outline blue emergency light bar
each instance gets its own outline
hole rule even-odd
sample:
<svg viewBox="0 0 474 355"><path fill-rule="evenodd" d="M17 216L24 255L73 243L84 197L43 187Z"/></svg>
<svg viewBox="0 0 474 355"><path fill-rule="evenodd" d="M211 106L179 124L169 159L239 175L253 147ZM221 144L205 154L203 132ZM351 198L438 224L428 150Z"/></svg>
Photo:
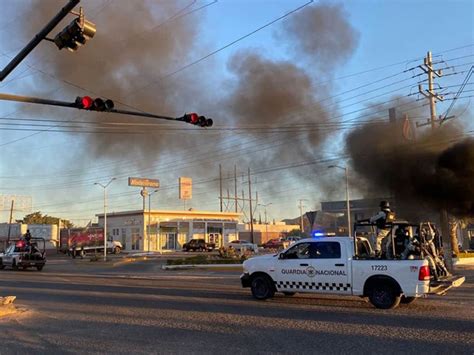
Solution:
<svg viewBox="0 0 474 355"><path fill-rule="evenodd" d="M315 238L331 236L335 236L336 234L332 232L326 232L318 230L311 232L312 237Z"/></svg>

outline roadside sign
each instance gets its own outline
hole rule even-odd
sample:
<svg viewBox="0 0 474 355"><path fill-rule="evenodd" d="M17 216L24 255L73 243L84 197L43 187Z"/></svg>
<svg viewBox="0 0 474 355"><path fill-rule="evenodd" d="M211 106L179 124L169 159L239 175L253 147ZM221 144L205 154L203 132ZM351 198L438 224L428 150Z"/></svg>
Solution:
<svg viewBox="0 0 474 355"><path fill-rule="evenodd" d="M183 200L187 200L192 199L192 178L186 177L179 177L179 199Z"/></svg>
<svg viewBox="0 0 474 355"><path fill-rule="evenodd" d="M131 186L148 187L157 188L161 187L158 179L141 178L133 177L129 177L128 180L128 185Z"/></svg>

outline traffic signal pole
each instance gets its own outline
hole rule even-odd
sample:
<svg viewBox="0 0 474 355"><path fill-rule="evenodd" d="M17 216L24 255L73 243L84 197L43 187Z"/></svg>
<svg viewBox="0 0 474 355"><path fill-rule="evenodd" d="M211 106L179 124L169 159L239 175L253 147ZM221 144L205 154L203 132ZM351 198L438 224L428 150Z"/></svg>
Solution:
<svg viewBox="0 0 474 355"><path fill-rule="evenodd" d="M0 93L0 100L28 103L48 105L66 107L72 108L76 108L76 102L69 102L53 100L34 97L17 95L7 94Z"/></svg>
<svg viewBox="0 0 474 355"><path fill-rule="evenodd" d="M0 73L0 82L4 80L23 60L41 41L45 39L48 34L58 25L60 21L66 17L69 13L81 0L70 0L55 16L39 33L37 33L33 39L12 59Z"/></svg>

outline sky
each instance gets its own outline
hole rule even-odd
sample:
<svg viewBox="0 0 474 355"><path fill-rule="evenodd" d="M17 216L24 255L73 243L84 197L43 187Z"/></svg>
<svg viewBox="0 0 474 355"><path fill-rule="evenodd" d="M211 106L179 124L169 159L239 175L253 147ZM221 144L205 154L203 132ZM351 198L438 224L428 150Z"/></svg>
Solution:
<svg viewBox="0 0 474 355"><path fill-rule="evenodd" d="M184 209L184 203L178 199L178 176L193 178L193 199L186 202L186 209L219 210L219 164L223 170L225 196L233 194L233 170L237 166L239 195L248 196L247 171L250 167L253 193L258 192L259 204L266 204L269 219L295 218L299 213L299 200L304 199L304 210L319 210L321 201L345 198L344 172L339 169L328 169L328 165L351 166L344 149L347 134L366 119L388 119L388 107L401 105L403 98L412 99L419 106L427 103L417 94L421 60L431 50L436 66L444 70L444 77L436 80L448 100L436 104L440 115L447 109L474 61L474 3L470 1L342 1L338 2L202 0L162 1L83 0L81 4L88 19L97 25L97 35L76 52L60 51L52 43L44 41L0 85L0 92L70 101L84 95L114 99L116 107L140 110L175 117L194 111L214 119L214 126L209 129L196 128L181 122L161 122L130 117L0 101L0 193L4 198L2 221L7 221L10 196L20 196L14 219L34 211L68 219L79 225L87 223L103 210L103 189L93 183L105 184L115 177L107 189L109 211L140 210L142 203L139 188L127 186L127 177L134 176L160 179L161 187L151 198L152 209ZM0 0L0 64L3 68L66 1ZM472 129L471 79L452 109L459 117L454 120L467 130ZM408 112L413 123L424 121L429 113L426 106ZM367 188L362 189L357 179L351 177L351 196L358 198L367 196ZM52 32L51 37L75 17L70 15ZM30 209L20 210L20 202L31 200ZM257 206L257 214L263 215L263 206Z"/></svg>

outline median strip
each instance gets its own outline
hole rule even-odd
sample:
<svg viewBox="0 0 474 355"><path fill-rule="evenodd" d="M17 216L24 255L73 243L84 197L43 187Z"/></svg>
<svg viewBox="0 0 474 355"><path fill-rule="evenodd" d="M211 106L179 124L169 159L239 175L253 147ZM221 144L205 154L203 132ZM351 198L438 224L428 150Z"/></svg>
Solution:
<svg viewBox="0 0 474 355"><path fill-rule="evenodd" d="M17 309L13 304L16 298L16 296L7 296L3 297L0 297L0 317L6 316L11 314L16 313Z"/></svg>
<svg viewBox="0 0 474 355"><path fill-rule="evenodd" d="M241 270L242 268L242 264L184 264L180 265L162 265L162 269L165 270L188 269L213 269L234 270Z"/></svg>

